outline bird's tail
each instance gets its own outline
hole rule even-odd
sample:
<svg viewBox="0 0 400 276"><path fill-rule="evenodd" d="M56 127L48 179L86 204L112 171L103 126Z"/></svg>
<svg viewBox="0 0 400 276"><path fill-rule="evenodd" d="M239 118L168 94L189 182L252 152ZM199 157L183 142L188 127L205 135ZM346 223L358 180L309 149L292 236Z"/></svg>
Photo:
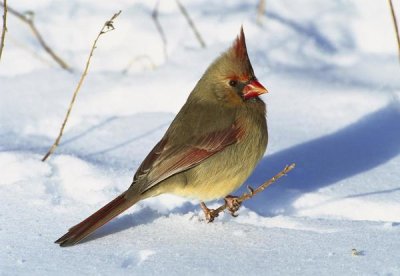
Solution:
<svg viewBox="0 0 400 276"><path fill-rule="evenodd" d="M78 224L69 229L67 233L54 242L58 243L61 247L74 245L92 233L97 229L121 213L136 203L139 200L126 199L125 196L126 192L124 192L106 205L90 216Z"/></svg>

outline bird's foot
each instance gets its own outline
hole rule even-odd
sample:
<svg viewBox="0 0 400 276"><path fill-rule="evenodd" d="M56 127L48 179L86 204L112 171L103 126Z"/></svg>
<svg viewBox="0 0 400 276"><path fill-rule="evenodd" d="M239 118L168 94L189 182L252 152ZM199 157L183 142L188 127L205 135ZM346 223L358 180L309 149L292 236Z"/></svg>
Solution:
<svg viewBox="0 0 400 276"><path fill-rule="evenodd" d="M219 214L220 213L213 209L210 209L206 206L204 202L201 202L200 205L205 215L205 217L208 223L213 222L216 217L218 217Z"/></svg>
<svg viewBox="0 0 400 276"><path fill-rule="evenodd" d="M240 209L241 203L238 199L240 199L236 196L233 196L229 195L224 198L225 202L226 207L227 205L227 209L233 217L237 217L239 215L235 213Z"/></svg>

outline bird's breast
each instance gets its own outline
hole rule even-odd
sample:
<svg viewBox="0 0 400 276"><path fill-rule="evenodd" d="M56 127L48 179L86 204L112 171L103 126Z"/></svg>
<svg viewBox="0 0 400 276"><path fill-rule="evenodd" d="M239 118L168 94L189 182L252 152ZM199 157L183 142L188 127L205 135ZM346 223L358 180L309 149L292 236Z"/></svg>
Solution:
<svg viewBox="0 0 400 276"><path fill-rule="evenodd" d="M239 188L250 175L264 154L267 145L268 137L266 122L264 115L256 117L251 115L240 118L240 123L244 130L244 134L238 142L215 154L207 159L197 166L187 171L183 172L187 181L184 186L175 186L172 193L187 197L196 198L205 201L216 199L224 197Z"/></svg>

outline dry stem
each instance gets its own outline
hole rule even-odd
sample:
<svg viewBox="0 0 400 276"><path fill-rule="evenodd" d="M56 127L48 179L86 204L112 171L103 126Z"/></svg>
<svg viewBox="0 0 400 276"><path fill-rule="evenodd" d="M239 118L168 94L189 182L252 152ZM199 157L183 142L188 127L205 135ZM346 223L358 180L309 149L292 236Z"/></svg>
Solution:
<svg viewBox="0 0 400 276"><path fill-rule="evenodd" d="M206 46L206 45L200 34L197 29L194 23L190 17L185 7L181 4L179 0L176 0L176 2L182 14L183 14L192 30L194 33L202 48L205 48Z"/></svg>
<svg viewBox="0 0 400 276"><path fill-rule="evenodd" d="M157 1L152 13L152 18L154 21L157 29L159 33L162 40L163 46L163 51L165 59L167 59L167 40L165 34L161 25L158 19L158 10L160 1L159 0Z"/></svg>
<svg viewBox="0 0 400 276"><path fill-rule="evenodd" d="M141 60L145 60L148 61L149 64L151 69L155 69L156 68L156 64L153 61L150 56L146 55L141 55L134 57L129 63L123 71L122 69L122 74L126 74L129 71L133 64Z"/></svg>
<svg viewBox="0 0 400 276"><path fill-rule="evenodd" d="M259 2L257 6L257 22L260 26L262 23L262 18L265 12L266 6L266 1L264 0L259 0Z"/></svg>
<svg viewBox="0 0 400 276"><path fill-rule="evenodd" d="M396 40L397 38L398 49L399 61L400 63L400 40L399 29L397 23L397 21L393 5L392 0L388 0L391 11L392 18L395 30Z"/></svg>
<svg viewBox="0 0 400 276"><path fill-rule="evenodd" d="M238 202L241 203L251 198L264 190L273 183L280 178L285 175L294 168L295 168L295 163L291 163L293 164L288 165L281 171L270 179L259 186L258 188L254 189L249 186L248 187L249 192L243 194L238 198ZM219 207L213 211L214 214L218 214L223 211L228 207L226 203L225 204Z"/></svg>
<svg viewBox="0 0 400 276"><path fill-rule="evenodd" d="M0 43L0 61L1 59L3 50L5 41L5 35L7 31L6 21L7 19L7 0L4 0L3 7L4 10L3 15L3 20L2 33Z"/></svg>
<svg viewBox="0 0 400 276"><path fill-rule="evenodd" d="M54 143L46 154L42 159L42 161L44 161L54 152L60 141L67 121L71 112L74 103L78 93L85 78L88 72L88 70L93 53L96 48L97 41L99 40L100 36L110 31L114 30L113 21L116 17L120 15L121 11L119 11L119 12L113 15L110 20L106 21L101 30L94 41L93 45L92 45L90 53L88 59L87 59L85 68L83 72L76 88L73 94L73 96L69 106L64 120L61 127L59 134Z"/></svg>
<svg viewBox="0 0 400 276"><path fill-rule="evenodd" d="M49 55L64 69L70 72L72 72L72 71L71 67L52 50L45 41L43 37L38 30L35 25L33 20L33 16L28 16L21 13L9 7L8 6L8 11L13 15L20 19L21 20L29 26L31 30L38 40L40 44ZM4 2L0 2L3 6L5 6L6 0Z"/></svg>

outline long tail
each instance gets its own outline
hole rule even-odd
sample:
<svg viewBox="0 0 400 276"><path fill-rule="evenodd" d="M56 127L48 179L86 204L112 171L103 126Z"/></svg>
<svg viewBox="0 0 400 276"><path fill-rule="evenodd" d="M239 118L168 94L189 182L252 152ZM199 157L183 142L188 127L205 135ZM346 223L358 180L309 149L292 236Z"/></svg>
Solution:
<svg viewBox="0 0 400 276"><path fill-rule="evenodd" d="M90 216L78 224L69 229L67 233L54 242L63 247L73 245L77 243L92 233L97 229L121 213L136 203L139 200L126 199L125 196L126 192L124 192L106 205Z"/></svg>

